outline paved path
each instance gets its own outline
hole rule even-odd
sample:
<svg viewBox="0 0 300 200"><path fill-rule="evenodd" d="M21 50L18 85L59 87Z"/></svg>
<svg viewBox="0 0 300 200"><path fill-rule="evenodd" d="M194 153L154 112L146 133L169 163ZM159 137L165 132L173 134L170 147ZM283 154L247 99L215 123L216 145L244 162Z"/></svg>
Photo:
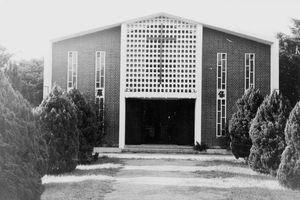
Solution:
<svg viewBox="0 0 300 200"><path fill-rule="evenodd" d="M281 193L283 189L273 178L260 175L252 171L246 166L242 166L241 161L237 161L231 156L200 156L188 158L184 155L160 155L120 154L124 160L124 166L114 177L115 181L111 193L106 194L104 199L109 200L127 199L130 200L154 200L156 199L163 200L206 199L265 199L281 199L281 197L274 198L272 194ZM259 196L251 198L253 194ZM170 159L161 159L166 156ZM268 196L264 193L269 191ZM294 199L292 195L290 199Z"/></svg>
<svg viewBox="0 0 300 200"><path fill-rule="evenodd" d="M125 167L116 175L117 180L113 186L113 191L105 196L105 200L116 200L121 198L119 197L127 197L123 199L138 200L153 200L158 199L162 200L169 199L175 200L190 199L199 199L199 192L204 192L199 190L194 190L198 187L192 186L182 186L183 183L195 184L194 175L191 171L182 170L182 167L188 168L195 167L197 163L193 160L179 160L176 155L176 159L168 160L160 160L156 159L152 160L142 159L128 159L124 160ZM166 170L167 166L179 169L176 170ZM215 199L216 195L211 193L211 199ZM162 157L157 155L151 155L157 157Z"/></svg>
<svg viewBox="0 0 300 200"><path fill-rule="evenodd" d="M64 199L93 199L118 200L122 199L127 200L188 200L192 199L219 200L230 199L243 200L258 199L267 200L271 199L276 200L300 200L300 193L282 188L275 178L254 172L240 160L235 160L233 156L223 155L186 155L154 154L108 154L107 156L120 158L122 162L106 163L82 166L77 166L77 171L73 174L58 176L45 176L42 182L48 186L45 197L50 196L51 191L56 191L55 199L63 199L58 196L63 193ZM55 190L51 189L51 184L55 186ZM74 193L74 195L64 195L67 193ZM43 198L49 200L54 198ZM62 186L68 188L64 190ZM82 173L85 171L90 173Z"/></svg>

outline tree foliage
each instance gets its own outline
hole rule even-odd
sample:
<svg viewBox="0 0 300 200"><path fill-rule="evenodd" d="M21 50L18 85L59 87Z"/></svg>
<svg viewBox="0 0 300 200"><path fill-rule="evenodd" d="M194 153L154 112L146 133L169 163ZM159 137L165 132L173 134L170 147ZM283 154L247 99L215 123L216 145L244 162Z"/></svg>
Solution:
<svg viewBox="0 0 300 200"><path fill-rule="evenodd" d="M16 64L11 63L4 68L4 72L5 74L8 78L8 80L11 84L14 90L21 92L22 84L21 78L20 75L18 68Z"/></svg>
<svg viewBox="0 0 300 200"><path fill-rule="evenodd" d="M280 51L279 55L280 75L279 84L280 90L284 96L290 99L291 105L296 105L295 104L300 98L300 78L299 80L300 74L300 20L292 19L293 25L291 28L291 35L287 35L283 33L278 33L277 37L279 40Z"/></svg>
<svg viewBox="0 0 300 200"><path fill-rule="evenodd" d="M286 146L284 136L284 130L289 113L291 109L290 104L283 96L275 91L273 91L270 95L265 98L263 102L259 108L253 121L250 128L250 135L252 142L252 146L250 151L249 162L250 167L254 170L263 173L271 174L276 175L278 167L280 163L281 154Z"/></svg>
<svg viewBox="0 0 300 200"><path fill-rule="evenodd" d="M43 191L43 187L41 183L41 178L44 174L47 167L47 147L43 138L43 135L41 135L39 127L32 112L30 105L19 93L14 90L1 69L0 72L0 153L0 189L1 199L21 200L26 199L31 200L40 199L40 196Z"/></svg>
<svg viewBox="0 0 300 200"><path fill-rule="evenodd" d="M45 133L46 142L47 142L49 150L49 154L48 173L53 174L67 172L74 170L77 164L78 158L79 139L77 125L76 107L73 102L69 99L64 91L58 86L54 86L51 92L46 99L45 98L39 107L40 121L42 129Z"/></svg>
<svg viewBox="0 0 300 200"><path fill-rule="evenodd" d="M237 108L237 112L233 114L230 123L229 132L231 139L231 144L232 152L236 158L248 158L250 150L252 144L249 135L250 124L251 120L255 117L256 112L263 100L263 97L258 89L251 88L246 90L242 98L238 99L236 103Z"/></svg>
<svg viewBox="0 0 300 200"><path fill-rule="evenodd" d="M95 147L102 135L101 132L101 125L99 121L98 123L97 117L95 111L92 106L84 97L80 92L78 89L73 89L68 93L68 97L73 101L77 108L77 115L78 121L77 125L79 130L79 162L82 163L88 163L92 161L93 159L92 155L93 147Z"/></svg>
<svg viewBox="0 0 300 200"><path fill-rule="evenodd" d="M0 45L0 68L2 68L7 67L12 56L12 54L8 52L6 48Z"/></svg>
<svg viewBox="0 0 300 200"><path fill-rule="evenodd" d="M43 60L39 59L32 59L30 60L23 60L18 62L10 62L5 68L5 72L9 79L14 89L19 91L23 96L26 99L34 106L38 106L41 103L43 95Z"/></svg>
<svg viewBox="0 0 300 200"><path fill-rule="evenodd" d="M4 47L0 46L0 68L4 68L5 73L14 90L16 90L20 92L24 98L28 100L33 106L37 106L41 103L43 96L43 67L44 63L43 59L34 59L28 60L14 61L10 58L14 55L9 53Z"/></svg>
<svg viewBox="0 0 300 200"><path fill-rule="evenodd" d="M289 188L296 189L300 190L300 100L295 106L291 112L285 128L285 138L287 145L281 157L281 162L278 170L277 177L280 183L281 184Z"/></svg>
<svg viewBox="0 0 300 200"><path fill-rule="evenodd" d="M25 99L26 98L33 106L37 106L42 102L43 94L43 71L44 61L41 59L33 59L29 60L24 60L20 62L19 63L20 78L22 82L21 92Z"/></svg>

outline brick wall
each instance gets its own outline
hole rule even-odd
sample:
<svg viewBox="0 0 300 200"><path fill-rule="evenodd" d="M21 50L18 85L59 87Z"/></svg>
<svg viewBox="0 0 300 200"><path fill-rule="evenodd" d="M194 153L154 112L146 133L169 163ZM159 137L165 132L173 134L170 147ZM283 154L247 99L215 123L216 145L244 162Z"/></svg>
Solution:
<svg viewBox="0 0 300 200"><path fill-rule="evenodd" d="M220 144L216 136L216 79L217 53L227 53L227 119L228 121L236 110L235 104L236 100L242 96L244 92L244 81L245 65L244 63L245 53L255 53L255 63L256 67L255 82L256 88L259 88L264 95L268 94L270 89L270 46L242 38L204 27L203 30L203 63L202 126L202 141L211 146L216 146ZM53 42L52 73L52 80L65 89L67 85L67 51L78 51L78 89L93 99L95 86L95 51L106 51L105 92L105 129L107 136L106 140L113 145L118 146L119 128L119 115L120 71L120 37L121 27L116 27L110 29L54 43Z"/></svg>
<svg viewBox="0 0 300 200"><path fill-rule="evenodd" d="M117 27L109 29L103 31L90 34L53 43L52 54L52 80L54 84L55 82L66 90L67 84L67 51L78 51L78 81L77 85L79 90L83 93L88 95L90 99L94 99L95 85L95 51L106 51L105 87L105 131L107 135L106 140L113 145L118 145L119 129L119 104L120 82L120 47L121 27Z"/></svg>
<svg viewBox="0 0 300 200"><path fill-rule="evenodd" d="M255 53L255 86L265 95L269 93L270 89L270 46L242 38L204 27L203 30L203 70L202 117L202 141L203 141L210 146L216 146L220 145L221 139L216 139L216 85L217 53L227 53L227 120L230 120L231 116L236 110L235 101L243 95L244 91L245 57L245 53Z"/></svg>

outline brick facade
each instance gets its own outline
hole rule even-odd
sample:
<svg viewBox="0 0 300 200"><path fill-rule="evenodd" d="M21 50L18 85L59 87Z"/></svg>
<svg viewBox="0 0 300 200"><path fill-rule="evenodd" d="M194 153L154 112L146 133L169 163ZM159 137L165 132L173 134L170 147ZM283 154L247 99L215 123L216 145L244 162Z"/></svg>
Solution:
<svg viewBox="0 0 300 200"><path fill-rule="evenodd" d="M236 100L242 96L244 92L245 68L245 53L255 53L255 87L260 89L260 90L264 96L270 92L270 46L239 37L204 27L203 30L203 61L202 65L203 69L202 92L202 141L211 146L219 146L221 142L216 136L216 85L217 53L227 53L227 121L229 121L232 115L236 110L236 106L235 104Z"/></svg>
<svg viewBox="0 0 300 200"><path fill-rule="evenodd" d="M78 75L77 73L78 80L77 84L78 88L83 94L87 95L90 99L94 99L95 91L95 51L106 51L105 82L105 112L104 116L105 120L105 124L106 142L114 146L118 146L119 118L120 70L120 44L121 26L90 34L53 43L52 50L52 82L57 84L66 90L67 88L67 51L78 51Z"/></svg>
<svg viewBox="0 0 300 200"><path fill-rule="evenodd" d="M260 89L263 95L269 94L270 90L271 49L269 45L236 36L209 28L203 27L202 66L202 124L201 133L202 141L211 147L221 145L222 139L216 137L216 85L217 53L227 53L227 121L229 121L232 115L236 110L235 101L242 96L244 92L245 70L245 53L255 53L255 87ZM56 83L66 90L67 86L67 51L78 51L78 80L77 85L79 90L91 99L94 99L95 87L95 51L106 51L105 84L105 122L106 142L112 146L118 146L119 140L119 118L120 76L121 26L115 26L115 27L92 33L59 41L52 44L52 82Z"/></svg>

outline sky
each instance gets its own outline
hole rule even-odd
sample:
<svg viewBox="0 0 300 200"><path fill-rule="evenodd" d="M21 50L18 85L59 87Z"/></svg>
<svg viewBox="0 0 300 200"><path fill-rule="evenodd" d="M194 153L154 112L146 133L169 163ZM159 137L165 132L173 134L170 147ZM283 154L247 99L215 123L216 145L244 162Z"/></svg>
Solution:
<svg viewBox="0 0 300 200"><path fill-rule="evenodd" d="M48 53L48 45L51 39L75 33L128 20L161 12L165 12L171 14L212 25L230 29L239 30L268 37L275 37L276 33L281 32L289 34L289 26L291 26L291 18L300 19L300 0L0 0L0 45L5 47L9 52L13 53L16 60L21 59L41 58Z"/></svg>

